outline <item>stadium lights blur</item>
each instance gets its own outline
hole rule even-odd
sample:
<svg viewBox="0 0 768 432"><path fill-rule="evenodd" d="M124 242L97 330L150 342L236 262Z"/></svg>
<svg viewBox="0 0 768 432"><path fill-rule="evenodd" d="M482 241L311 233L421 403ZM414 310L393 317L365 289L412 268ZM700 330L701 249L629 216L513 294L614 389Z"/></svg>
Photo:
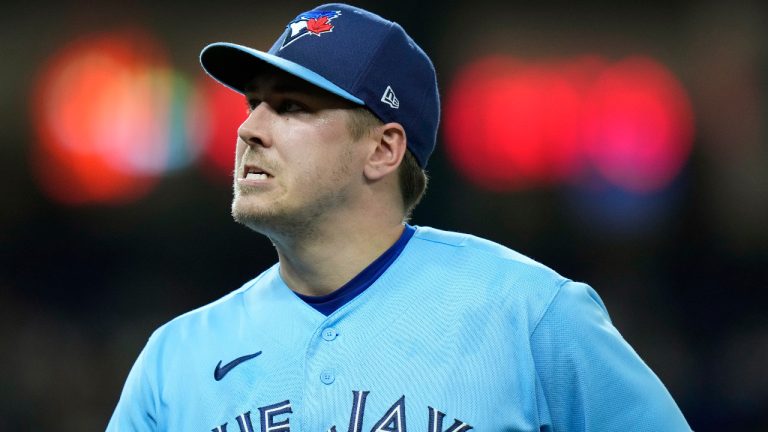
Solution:
<svg viewBox="0 0 768 432"><path fill-rule="evenodd" d="M657 61L646 57L632 57L613 63L594 55L575 59L532 62L509 57L497 56L479 59L460 70L445 97L443 126L447 153L462 174L480 187L496 190L509 190L579 182L585 172L598 172L604 180L627 191L645 193L663 189L679 172L690 154L693 132L693 117L687 95L673 74ZM230 182L237 126L246 118L243 97L203 76L191 82L170 66L159 43L142 30L89 36L64 46L45 63L34 84L30 116L37 139L32 155L32 167L44 191L56 201L71 204L105 203L116 204L132 202L148 193L161 175L203 160L201 164L213 178Z"/></svg>
<svg viewBox="0 0 768 432"><path fill-rule="evenodd" d="M132 32L81 39L67 46L49 60L36 81L31 116L38 139L33 155L33 167L45 191L53 198L62 202L76 204L97 202L116 203L131 201L149 191L161 166L168 158L164 137L168 135L166 118L169 109L171 77L161 50L152 39L141 33Z"/></svg>
<svg viewBox="0 0 768 432"><path fill-rule="evenodd" d="M532 62L508 57L496 56L477 60L460 71L448 92L445 105L444 134L448 155L463 175L480 187L502 191L565 183L577 183L586 171L596 171L608 182L632 193L648 193L662 189L679 173L690 152L693 136L693 116L688 96L674 75L658 62L648 57L632 57L613 63L594 55L568 60Z"/></svg>
<svg viewBox="0 0 768 432"><path fill-rule="evenodd" d="M214 158L213 166L223 165L220 147L229 147L224 178L230 178L236 124L244 118L244 102L240 99L234 104L210 92L203 81L196 86L169 65L160 44L145 32L135 30L85 37L63 47L44 64L34 84L30 115L37 140L31 153L33 170L44 192L56 201L70 205L91 204L124 204L141 198L150 191L160 176L193 163L203 154ZM224 144L222 127L230 131ZM239 115L231 113L233 104Z"/></svg>
<svg viewBox="0 0 768 432"><path fill-rule="evenodd" d="M206 75L196 85L197 92L196 96L197 102L193 104L194 110L194 119L189 126L195 131L190 134L192 138L204 152L204 157L201 162L202 167L209 176L216 181L231 183L234 168L235 148L238 127L247 118L247 105L242 95L221 85Z"/></svg>

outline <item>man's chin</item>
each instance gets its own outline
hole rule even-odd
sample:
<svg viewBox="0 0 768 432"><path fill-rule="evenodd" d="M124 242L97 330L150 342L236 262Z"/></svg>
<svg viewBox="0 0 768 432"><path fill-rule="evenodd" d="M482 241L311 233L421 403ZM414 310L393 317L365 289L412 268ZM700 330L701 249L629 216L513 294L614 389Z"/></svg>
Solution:
<svg viewBox="0 0 768 432"><path fill-rule="evenodd" d="M314 227L308 221L307 217L295 212L278 211L274 208L265 209L252 206L244 206L235 201L232 206L232 215L234 220L256 232L264 235L270 238L274 241L278 238L297 238L310 236L314 231Z"/></svg>
<svg viewBox="0 0 768 432"><path fill-rule="evenodd" d="M247 227L256 232L270 236L276 232L280 232L284 230L286 225L291 225L291 218L283 212L276 211L275 207L267 208L239 200L234 200L232 207L232 216L235 221Z"/></svg>
<svg viewBox="0 0 768 432"><path fill-rule="evenodd" d="M274 213L264 209L258 208L253 208L256 206L247 206L235 202L232 206L232 215L234 220L239 223L257 231L271 220L274 220L276 216Z"/></svg>

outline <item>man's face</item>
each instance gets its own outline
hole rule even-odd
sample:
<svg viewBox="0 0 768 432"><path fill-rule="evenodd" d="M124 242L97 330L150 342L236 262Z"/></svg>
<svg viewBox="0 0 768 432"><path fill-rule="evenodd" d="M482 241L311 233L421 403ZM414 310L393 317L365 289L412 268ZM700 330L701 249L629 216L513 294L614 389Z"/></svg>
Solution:
<svg viewBox="0 0 768 432"><path fill-rule="evenodd" d="M362 170L365 158L365 147L353 141L348 125L349 110L354 104L285 73L273 73L255 78L246 93L250 113L238 130L232 211L234 219L259 232L266 234L304 234L319 222L344 210L363 181Z"/></svg>

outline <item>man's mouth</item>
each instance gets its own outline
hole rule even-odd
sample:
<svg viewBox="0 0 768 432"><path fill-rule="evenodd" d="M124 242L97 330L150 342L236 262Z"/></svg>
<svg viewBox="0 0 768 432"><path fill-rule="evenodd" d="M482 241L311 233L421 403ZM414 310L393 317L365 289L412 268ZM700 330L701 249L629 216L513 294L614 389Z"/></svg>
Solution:
<svg viewBox="0 0 768 432"><path fill-rule="evenodd" d="M242 177L247 180L266 180L269 178L274 177L270 173L263 169L257 166L253 165L246 165L243 170Z"/></svg>

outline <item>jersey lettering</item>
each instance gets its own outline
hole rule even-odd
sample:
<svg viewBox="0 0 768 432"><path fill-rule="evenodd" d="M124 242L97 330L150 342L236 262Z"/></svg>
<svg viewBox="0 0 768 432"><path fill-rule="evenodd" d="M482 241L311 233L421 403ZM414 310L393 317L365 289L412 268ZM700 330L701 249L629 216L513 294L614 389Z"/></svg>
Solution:
<svg viewBox="0 0 768 432"><path fill-rule="evenodd" d="M371 432L407 432L406 426L405 409L405 397L404 395L390 407L386 413L376 424L372 429Z"/></svg>
<svg viewBox="0 0 768 432"><path fill-rule="evenodd" d="M443 420L445 414L431 407L428 407L429 415L428 432L463 432L474 428L469 425L456 419L451 427L445 431L442 430Z"/></svg>
<svg viewBox="0 0 768 432"><path fill-rule="evenodd" d="M237 417L237 421L241 432L254 432L254 431L250 416L250 411ZM223 426L226 427L226 424Z"/></svg>
<svg viewBox="0 0 768 432"><path fill-rule="evenodd" d="M287 415L293 413L291 403L288 399L274 404L258 408L260 413L260 427L258 431L253 428L250 411L241 414L236 417L240 432L290 432L290 419ZM394 403L376 423L370 432L407 432L405 404L405 396L403 395ZM357 391L353 392L353 399L348 432L362 432L366 407L366 401L370 391ZM427 432L465 432L474 428L470 425L457 419L448 429L443 430L443 421L447 415L432 407L428 406L428 427ZM227 422L220 426L212 428L210 432L227 432ZM337 428L334 424L326 432L337 432ZM283 415L287 416L282 419L275 418Z"/></svg>
<svg viewBox="0 0 768 432"><path fill-rule="evenodd" d="M286 432L290 431L289 419L287 417L284 421L276 422L274 421L274 417L279 415L292 413L291 404L289 400L285 400L276 404L259 408L261 415L261 432Z"/></svg>
<svg viewBox="0 0 768 432"><path fill-rule="evenodd" d="M367 397L370 392L368 391L353 391L353 403L348 432L359 432L362 430L362 426L365 408L365 402Z"/></svg>

